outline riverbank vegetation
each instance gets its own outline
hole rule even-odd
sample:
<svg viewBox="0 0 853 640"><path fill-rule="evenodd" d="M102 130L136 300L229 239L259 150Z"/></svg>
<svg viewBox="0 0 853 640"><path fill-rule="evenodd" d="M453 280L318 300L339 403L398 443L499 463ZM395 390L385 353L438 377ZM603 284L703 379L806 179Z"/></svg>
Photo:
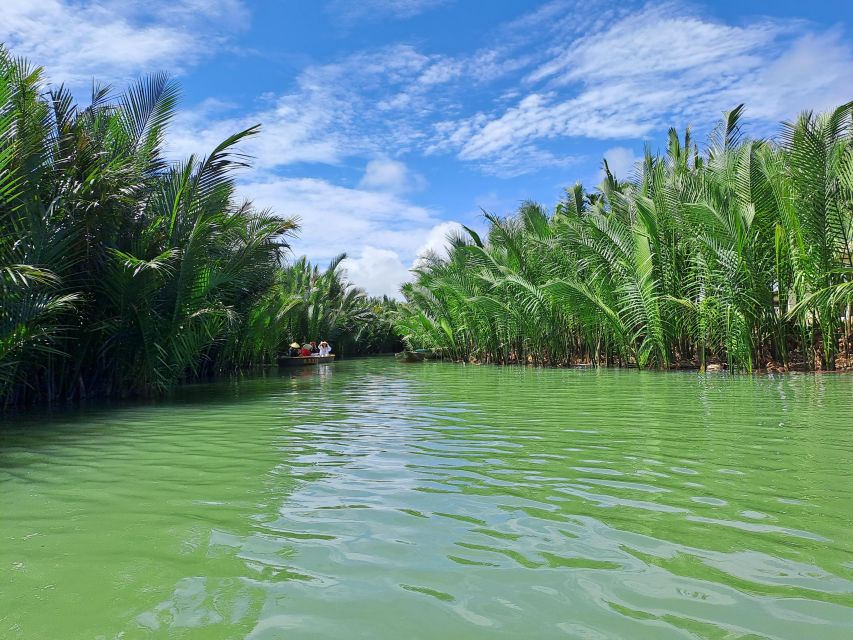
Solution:
<svg viewBox="0 0 853 640"><path fill-rule="evenodd" d="M285 310L277 325L285 336L319 336L333 343L337 355L387 354L400 349L402 345L395 326L399 304L397 300L386 297L367 297L363 290L352 285L341 266L347 256L343 254L333 259L325 270L321 270L302 257L278 272L279 280L272 292L279 298L273 306L280 311Z"/></svg>
<svg viewBox="0 0 853 640"><path fill-rule="evenodd" d="M206 157L193 157L170 164L162 152L166 130L175 113L179 87L165 75L147 76L118 96L108 87L94 86L89 104L79 107L65 88L45 86L42 70L0 51L0 388L0 406L98 396L120 396L159 393L183 380L274 361L290 340L327 339L349 353L393 348L393 301L372 299L346 281L338 259L324 272L302 260L287 263L288 241L298 229L298 220L255 208L235 195L234 173L249 161L237 151L238 144L258 131L256 126L228 137Z"/></svg>
<svg viewBox="0 0 853 640"><path fill-rule="evenodd" d="M823 115L804 113L772 140L750 139L741 134L742 106L727 114L701 153L688 131L682 137L671 129L665 154L648 153L631 180L618 179L604 163L604 180L593 193L574 185L552 211L529 201L508 219L487 214L489 226L485 239L473 231L451 238L447 257L428 254L417 271L415 281L403 289L408 302L397 325L410 346L436 349L453 358L497 363L528 362L557 365L585 363L652 368L726 366L742 370L831 369L850 364L851 307L853 292L853 102Z"/></svg>

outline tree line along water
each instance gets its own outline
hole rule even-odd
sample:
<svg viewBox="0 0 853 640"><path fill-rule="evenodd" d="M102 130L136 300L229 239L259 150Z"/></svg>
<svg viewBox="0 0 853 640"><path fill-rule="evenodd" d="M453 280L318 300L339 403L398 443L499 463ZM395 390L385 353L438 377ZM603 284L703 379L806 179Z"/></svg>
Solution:
<svg viewBox="0 0 853 640"><path fill-rule="evenodd" d="M79 106L64 86L46 86L43 70L0 49L0 406L160 394L183 381L257 365L274 364L291 341L328 340L340 354L387 352L398 342L393 328L396 300L371 297L348 281L341 267L343 254L322 271L304 259L287 260L292 238L299 228L299 220L258 209L236 198L234 173L249 161L236 147L259 130L257 126L233 134L204 156L169 163L164 153L166 131L177 110L178 85L163 73L144 77L116 96L109 86L95 85L88 103Z"/></svg>
<svg viewBox="0 0 853 640"><path fill-rule="evenodd" d="M505 218L487 213L488 229L484 238L470 228L450 238L447 256L434 253L421 260L413 282L403 288L408 303L401 311L400 330L412 346L437 349L454 358L492 362L531 362L557 365L581 363L659 368L725 366L743 371L832 369L851 366L851 305L853 301L853 102L824 114L804 113L782 127L778 136L767 139L748 138L742 131L743 105L726 114L702 151L688 130L681 136L671 129L664 154L647 151L632 177L614 176L604 161L604 180L593 193L578 184L550 211L533 202L524 203L516 214Z"/></svg>

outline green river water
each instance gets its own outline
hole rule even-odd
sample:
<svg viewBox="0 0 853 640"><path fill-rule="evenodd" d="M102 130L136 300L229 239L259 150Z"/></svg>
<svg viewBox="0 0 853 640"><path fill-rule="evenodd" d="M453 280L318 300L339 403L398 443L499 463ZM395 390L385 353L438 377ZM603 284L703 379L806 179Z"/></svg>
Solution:
<svg viewBox="0 0 853 640"><path fill-rule="evenodd" d="M535 638L622 639L716 638L853 639L853 377L848 375L761 377L640 372L476 367L440 363L400 364L385 358L347 361L288 373L187 387L167 401L4 418L0 436L0 638L34 640L171 638L190 639L399 639Z"/></svg>

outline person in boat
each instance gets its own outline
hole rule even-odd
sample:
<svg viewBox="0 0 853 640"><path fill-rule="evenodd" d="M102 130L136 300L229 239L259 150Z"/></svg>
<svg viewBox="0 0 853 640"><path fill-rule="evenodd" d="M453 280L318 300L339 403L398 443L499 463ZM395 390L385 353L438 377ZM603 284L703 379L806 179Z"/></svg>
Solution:
<svg viewBox="0 0 853 640"><path fill-rule="evenodd" d="M324 357L331 354L331 348L328 342L324 341L319 342L319 349L318 351L319 355Z"/></svg>
<svg viewBox="0 0 853 640"><path fill-rule="evenodd" d="M294 342L289 345L289 357L298 357L300 353L300 346L298 342Z"/></svg>
<svg viewBox="0 0 853 640"><path fill-rule="evenodd" d="M311 352L314 356L315 355L319 353L319 349L315 340L310 342Z"/></svg>
<svg viewBox="0 0 853 640"><path fill-rule="evenodd" d="M304 343L301 348L299 355L303 357L308 357L312 355L311 346L309 343Z"/></svg>

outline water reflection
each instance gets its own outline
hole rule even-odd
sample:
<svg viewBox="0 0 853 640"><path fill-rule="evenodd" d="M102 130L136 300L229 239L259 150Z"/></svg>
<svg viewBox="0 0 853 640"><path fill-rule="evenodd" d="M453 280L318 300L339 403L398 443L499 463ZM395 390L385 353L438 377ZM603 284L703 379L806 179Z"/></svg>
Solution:
<svg viewBox="0 0 853 640"><path fill-rule="evenodd" d="M23 533L80 535L73 548L100 609L86 628L110 638L119 633L198 633L205 638L451 637L702 638L710 637L847 638L853 633L853 485L849 377L745 377L461 367L429 363L409 367L386 361L365 361L305 369L287 377L245 382L234 395L202 404L137 409L111 417L99 435L44 448L22 439L2 456L4 486L20 522L2 525L0 560L31 559ZM101 531L124 532L106 550L92 549ZM26 567L14 595L41 583ZM15 624L34 628L22 596ZM54 607L67 604L67 594L49 598ZM83 481L76 491L60 487L71 480ZM97 564L108 549L112 562ZM58 542L47 549L60 558ZM125 601L114 605L116 587Z"/></svg>

